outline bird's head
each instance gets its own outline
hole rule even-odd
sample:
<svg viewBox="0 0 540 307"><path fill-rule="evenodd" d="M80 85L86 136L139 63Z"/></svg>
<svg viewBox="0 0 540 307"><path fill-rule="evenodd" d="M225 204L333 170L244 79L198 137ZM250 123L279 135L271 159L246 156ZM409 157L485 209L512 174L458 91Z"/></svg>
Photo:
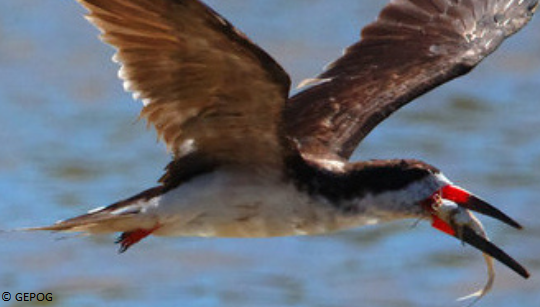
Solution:
<svg viewBox="0 0 540 307"><path fill-rule="evenodd" d="M478 197L453 183L436 168L423 162L415 160L375 160L351 164L345 171L347 177L355 182L354 186L360 186L368 192L362 192L358 208L373 208L373 210L380 210L389 215L389 219L398 218L429 218L434 228L454 237L476 248L504 264L521 276L525 278L529 277L527 270L511 257L495 245L489 241L481 223L472 213L472 211L487 215L517 229L522 229L521 225L501 211Z"/></svg>

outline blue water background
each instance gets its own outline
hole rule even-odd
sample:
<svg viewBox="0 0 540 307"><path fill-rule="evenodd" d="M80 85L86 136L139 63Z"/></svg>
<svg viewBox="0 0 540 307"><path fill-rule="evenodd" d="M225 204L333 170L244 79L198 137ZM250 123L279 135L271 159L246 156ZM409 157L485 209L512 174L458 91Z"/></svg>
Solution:
<svg viewBox="0 0 540 307"><path fill-rule="evenodd" d="M426 222L413 228L414 221L404 221L325 236L260 239L149 238L121 256L117 254L113 236L81 238L43 233L0 233L0 292L52 292L55 298L50 306L285 306L335 307L340 306L465 306L453 300L480 287L486 281L482 255L432 230ZM84 10L73 0L1 0L0 5L0 199L0 229L47 224L132 195L154 184L169 159L162 144L156 142L155 133L136 120L141 105L124 92L116 76L117 66L110 61L113 50L96 39L97 31L82 18ZM540 23L539 17L509 41L471 74L425 95L380 125L362 144L355 159L408 157L421 159L440 167L450 179L490 201L527 226L524 231L516 231L487 218L483 220L493 240L527 266L534 275L527 281L500 265L494 291L477 306L540 306ZM340 55L342 49L356 41L361 27L373 20L385 1L319 0L213 0L208 2L270 53L289 71L295 84L320 72L322 67ZM18 302L5 303L1 306L25 306Z"/></svg>

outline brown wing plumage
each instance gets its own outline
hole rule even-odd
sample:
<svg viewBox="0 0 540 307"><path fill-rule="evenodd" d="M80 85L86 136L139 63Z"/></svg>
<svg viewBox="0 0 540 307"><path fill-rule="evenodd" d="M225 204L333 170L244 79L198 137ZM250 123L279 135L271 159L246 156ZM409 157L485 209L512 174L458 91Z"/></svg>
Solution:
<svg viewBox="0 0 540 307"><path fill-rule="evenodd" d="M178 159L193 152L201 152L206 157L221 163L275 163L280 161L281 153L278 129L281 111L289 90L289 77L275 61L215 12L198 0L77 0L90 11L87 18L103 32L102 39L117 49L115 59L122 64L119 75L124 81L124 87L145 104L141 114L155 129Z"/></svg>
<svg viewBox="0 0 540 307"><path fill-rule="evenodd" d="M537 6L539 0L394 0L384 8L377 20L363 29L361 41L348 48L343 56L335 62L315 80L317 84L292 97L287 105L284 117L288 133L297 143L304 156L342 159L348 159L361 140L379 123L395 111L413 99L441 84L466 73L497 48L504 39L518 30L528 22Z"/></svg>

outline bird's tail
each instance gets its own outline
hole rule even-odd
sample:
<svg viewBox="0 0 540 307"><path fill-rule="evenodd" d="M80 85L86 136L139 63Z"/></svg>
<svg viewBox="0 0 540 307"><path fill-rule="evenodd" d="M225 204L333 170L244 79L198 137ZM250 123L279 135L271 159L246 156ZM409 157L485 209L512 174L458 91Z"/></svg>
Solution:
<svg viewBox="0 0 540 307"><path fill-rule="evenodd" d="M156 218L153 218L147 214L143 214L151 203L156 200L163 188L159 186L154 188L147 190L130 198L105 207L96 208L82 215L60 221L48 226L33 227L18 229L22 231L42 231L65 232L78 232L90 234L103 234L117 232L122 232L117 242L121 245L120 251L122 252L159 228L159 224Z"/></svg>

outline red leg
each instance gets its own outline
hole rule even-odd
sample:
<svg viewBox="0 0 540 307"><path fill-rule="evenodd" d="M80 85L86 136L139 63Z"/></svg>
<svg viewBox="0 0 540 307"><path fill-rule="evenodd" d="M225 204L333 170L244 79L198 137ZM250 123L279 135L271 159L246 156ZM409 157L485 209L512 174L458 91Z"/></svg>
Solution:
<svg viewBox="0 0 540 307"><path fill-rule="evenodd" d="M119 253L123 253L133 245L148 236L160 227L160 225L156 225L156 226L150 229L135 229L137 230L122 233L115 243L116 243L120 244Z"/></svg>

